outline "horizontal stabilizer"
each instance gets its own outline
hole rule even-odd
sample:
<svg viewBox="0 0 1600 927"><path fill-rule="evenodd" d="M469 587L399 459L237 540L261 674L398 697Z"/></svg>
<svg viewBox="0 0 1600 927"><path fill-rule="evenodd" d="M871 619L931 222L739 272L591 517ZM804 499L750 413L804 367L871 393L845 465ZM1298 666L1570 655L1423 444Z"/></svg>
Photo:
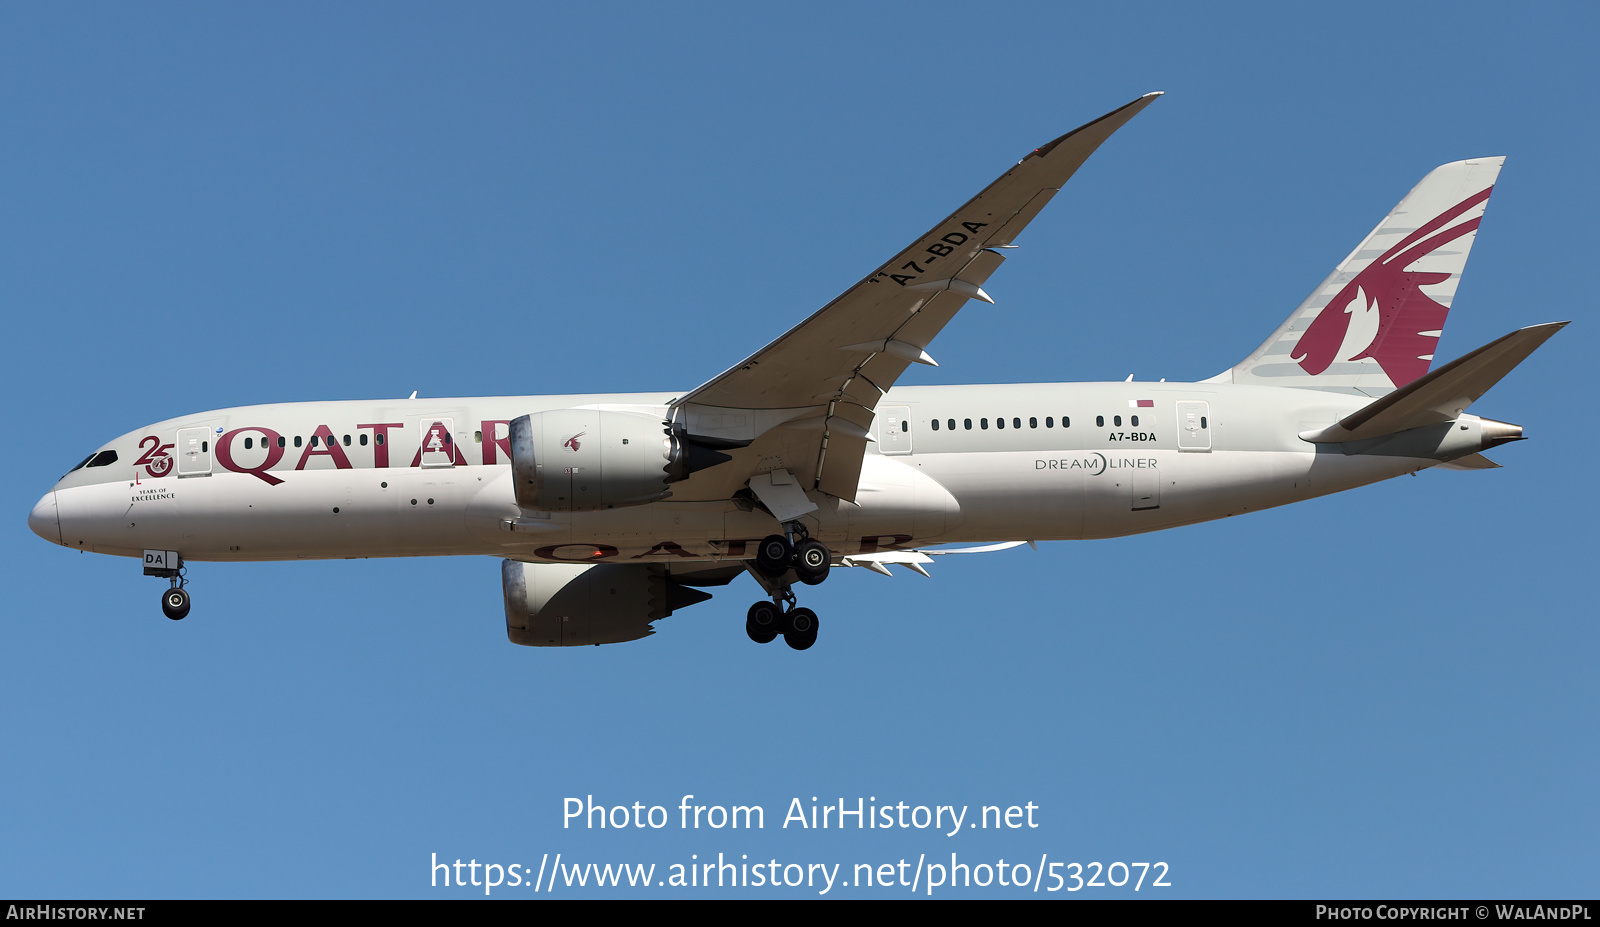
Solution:
<svg viewBox="0 0 1600 927"><path fill-rule="evenodd" d="M1568 322L1555 322L1527 327L1511 333L1444 366L1371 403L1330 427L1300 434L1302 439L1312 443L1339 443L1383 436L1429 425L1452 421Z"/></svg>

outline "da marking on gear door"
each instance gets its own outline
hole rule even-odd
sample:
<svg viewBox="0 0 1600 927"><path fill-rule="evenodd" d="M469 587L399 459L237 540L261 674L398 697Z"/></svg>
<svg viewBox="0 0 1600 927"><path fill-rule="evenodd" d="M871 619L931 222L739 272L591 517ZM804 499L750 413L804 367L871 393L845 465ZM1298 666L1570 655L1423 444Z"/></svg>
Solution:
<svg viewBox="0 0 1600 927"><path fill-rule="evenodd" d="M1178 432L1178 447L1180 451L1209 452L1212 446L1210 427L1209 402L1203 401L1178 401L1176 405Z"/></svg>
<svg viewBox="0 0 1600 927"><path fill-rule="evenodd" d="M883 406L878 413L879 431L879 450L883 455L904 455L912 453L911 418L909 406Z"/></svg>

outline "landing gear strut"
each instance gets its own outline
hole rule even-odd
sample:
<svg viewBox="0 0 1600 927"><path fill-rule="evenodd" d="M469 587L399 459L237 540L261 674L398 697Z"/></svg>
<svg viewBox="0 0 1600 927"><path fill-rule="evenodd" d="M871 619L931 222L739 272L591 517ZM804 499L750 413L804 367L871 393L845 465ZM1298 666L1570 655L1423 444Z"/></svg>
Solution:
<svg viewBox="0 0 1600 927"><path fill-rule="evenodd" d="M752 571L758 580L771 594L771 601L758 601L751 606L747 614L746 631L751 640L762 644L772 642L780 633L791 649L806 650L816 642L819 622L816 613L809 608L797 607L796 598L791 588L793 578L808 585L818 585L826 579L831 565L832 554L822 542L809 538L802 523L790 522L785 525L787 535L772 534L760 542Z"/></svg>

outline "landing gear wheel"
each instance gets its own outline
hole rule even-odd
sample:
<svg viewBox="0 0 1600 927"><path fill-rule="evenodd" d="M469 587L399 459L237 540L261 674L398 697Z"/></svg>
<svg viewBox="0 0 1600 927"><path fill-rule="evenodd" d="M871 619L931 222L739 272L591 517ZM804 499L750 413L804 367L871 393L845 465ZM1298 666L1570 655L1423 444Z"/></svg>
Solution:
<svg viewBox="0 0 1600 927"><path fill-rule="evenodd" d="M757 567L766 577L775 578L782 576L789 568L794 551L787 539L781 535L770 535L761 541L757 551L756 562Z"/></svg>
<svg viewBox="0 0 1600 927"><path fill-rule="evenodd" d="M162 609L167 618L174 620L181 620L190 612L191 602L190 596L184 589L175 587L164 592L162 598Z"/></svg>
<svg viewBox="0 0 1600 927"><path fill-rule="evenodd" d="M746 631L751 640L759 644L769 643L777 637L783 617L776 604L766 601L759 601L751 606L747 614Z"/></svg>
<svg viewBox="0 0 1600 927"><path fill-rule="evenodd" d="M808 649L815 643L818 631L818 622L816 614L810 609L801 607L793 609L784 617L784 636L786 644L794 650L801 651Z"/></svg>
<svg viewBox="0 0 1600 927"><path fill-rule="evenodd" d="M822 542L814 540L805 540L796 547L796 573L801 582L810 585L818 585L827 578L831 563L831 552Z"/></svg>

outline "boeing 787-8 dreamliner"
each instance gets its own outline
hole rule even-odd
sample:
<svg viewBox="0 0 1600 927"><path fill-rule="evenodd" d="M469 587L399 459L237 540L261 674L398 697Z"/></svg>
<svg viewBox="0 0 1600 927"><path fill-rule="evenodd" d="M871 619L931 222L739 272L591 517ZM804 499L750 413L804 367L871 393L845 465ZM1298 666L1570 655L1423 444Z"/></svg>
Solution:
<svg viewBox="0 0 1600 927"><path fill-rule="evenodd" d="M312 402L229 408L174 418L136 429L92 452L39 501L28 520L35 533L66 548L142 558L146 573L169 580L161 607L174 620L190 611L184 564L199 561L454 555L499 556L509 639L534 647L613 643L650 636L653 623L747 573L765 592L745 615L749 637L805 650L817 640L818 616L797 604L796 585L821 583L835 566L919 570L936 554L990 550L1027 541L1108 538L1202 522L1336 492L1431 467L1494 468L1482 451L1522 437L1520 427L1466 413L1467 408L1565 323L1527 326L1430 372L1435 350L1502 158L1451 162L1430 172L1259 347L1230 369L1201 383L1133 382L894 387L910 364L934 365L929 344L968 300L992 301L983 288L1027 224L1108 137L1157 98L1150 93L1037 149L894 257L766 347L688 392Z"/></svg>

